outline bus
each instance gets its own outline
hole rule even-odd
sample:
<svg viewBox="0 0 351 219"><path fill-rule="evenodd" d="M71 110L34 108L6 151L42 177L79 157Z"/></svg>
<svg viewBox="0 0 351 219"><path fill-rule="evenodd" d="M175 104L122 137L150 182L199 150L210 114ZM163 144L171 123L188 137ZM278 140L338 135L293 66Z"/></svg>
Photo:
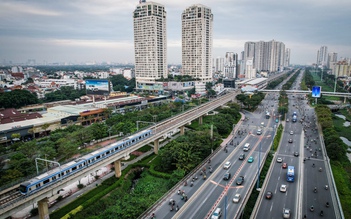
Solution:
<svg viewBox="0 0 351 219"><path fill-rule="evenodd" d="M294 170L294 166L288 166L287 175L287 181L290 182L294 182L295 174Z"/></svg>

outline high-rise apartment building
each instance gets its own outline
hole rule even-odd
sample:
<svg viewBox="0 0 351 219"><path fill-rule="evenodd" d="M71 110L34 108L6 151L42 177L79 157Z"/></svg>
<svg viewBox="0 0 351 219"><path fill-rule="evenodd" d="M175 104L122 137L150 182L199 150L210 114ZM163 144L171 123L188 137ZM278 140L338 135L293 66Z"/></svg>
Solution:
<svg viewBox="0 0 351 219"><path fill-rule="evenodd" d="M267 71L274 72L279 70L283 70L284 67L287 66L286 61L285 44L274 40L267 42L262 41L256 42L246 42L244 48L245 48L244 55L245 59L245 63L249 60L250 65L245 64L245 70L246 72L246 66L250 66L251 69L250 71L254 70L259 71ZM254 75L251 73L247 74L245 73L246 77L249 75ZM251 66L252 62L252 68Z"/></svg>
<svg viewBox="0 0 351 219"><path fill-rule="evenodd" d="M224 70L225 62L224 58L220 57L217 57L214 61L214 71L217 72L223 72Z"/></svg>
<svg viewBox="0 0 351 219"><path fill-rule="evenodd" d="M290 66L290 60L291 52L290 48L286 48L285 53L285 66Z"/></svg>
<svg viewBox="0 0 351 219"><path fill-rule="evenodd" d="M226 52L225 58L224 73L224 77L229 78L236 78L238 77L237 73L238 61L238 54L237 54L233 52Z"/></svg>
<svg viewBox="0 0 351 219"><path fill-rule="evenodd" d="M135 64L135 71L136 81L154 81L163 77L167 78L168 74L167 71L167 54L166 21L166 13L165 8L163 5L153 2L147 2L144 0L139 3L133 13L134 27Z"/></svg>
<svg viewBox="0 0 351 219"><path fill-rule="evenodd" d="M196 4L198 5L193 5L185 9L182 14L182 62L183 74L192 76L192 77L201 79L201 81L206 82L212 81L212 49L213 39L212 35L213 29L213 14L211 13L211 9L201 4Z"/></svg>
<svg viewBox="0 0 351 219"><path fill-rule="evenodd" d="M328 49L327 46L321 46L320 50L317 53L317 64L319 65L326 66L327 64L328 53Z"/></svg>
<svg viewBox="0 0 351 219"><path fill-rule="evenodd" d="M329 53L328 54L327 65L328 69L331 69L335 62L336 64L337 60L337 53L333 52Z"/></svg>

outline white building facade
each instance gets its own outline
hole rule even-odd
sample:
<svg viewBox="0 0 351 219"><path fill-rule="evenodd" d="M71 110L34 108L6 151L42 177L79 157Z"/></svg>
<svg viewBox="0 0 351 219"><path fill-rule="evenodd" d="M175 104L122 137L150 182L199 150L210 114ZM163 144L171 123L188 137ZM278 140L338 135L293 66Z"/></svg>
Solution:
<svg viewBox="0 0 351 219"><path fill-rule="evenodd" d="M213 14L211 13L211 9L201 4L196 4L198 5L193 5L184 10L182 14L182 61L183 75L189 75L194 78L198 78L206 82L212 81L212 55L213 35L212 37L213 29Z"/></svg>
<svg viewBox="0 0 351 219"><path fill-rule="evenodd" d="M154 81L158 79L165 78L168 76L167 69L167 54L166 21L166 13L165 8L163 5L153 2L140 1L133 13L134 29L135 64L135 71L136 81Z"/></svg>

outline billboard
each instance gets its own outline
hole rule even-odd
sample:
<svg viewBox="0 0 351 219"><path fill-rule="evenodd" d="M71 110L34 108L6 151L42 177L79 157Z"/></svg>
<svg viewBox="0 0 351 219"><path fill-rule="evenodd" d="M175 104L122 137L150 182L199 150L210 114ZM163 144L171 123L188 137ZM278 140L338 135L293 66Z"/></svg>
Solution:
<svg viewBox="0 0 351 219"><path fill-rule="evenodd" d="M319 98L321 97L321 87L319 86L313 86L312 89L312 97Z"/></svg>
<svg viewBox="0 0 351 219"><path fill-rule="evenodd" d="M86 80L86 91L87 95L103 95L108 96L110 92L109 80L104 79L98 80L100 79L88 79L90 80Z"/></svg>

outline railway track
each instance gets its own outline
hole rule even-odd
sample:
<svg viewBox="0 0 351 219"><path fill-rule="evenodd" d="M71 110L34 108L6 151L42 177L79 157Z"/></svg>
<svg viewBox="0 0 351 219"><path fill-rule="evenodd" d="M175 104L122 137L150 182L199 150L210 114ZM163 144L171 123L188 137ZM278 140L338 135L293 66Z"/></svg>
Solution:
<svg viewBox="0 0 351 219"><path fill-rule="evenodd" d="M5 193L0 194L0 206L3 207L5 206L14 200L15 200L22 196L22 195L19 191L18 189L14 189L12 190L11 190Z"/></svg>

